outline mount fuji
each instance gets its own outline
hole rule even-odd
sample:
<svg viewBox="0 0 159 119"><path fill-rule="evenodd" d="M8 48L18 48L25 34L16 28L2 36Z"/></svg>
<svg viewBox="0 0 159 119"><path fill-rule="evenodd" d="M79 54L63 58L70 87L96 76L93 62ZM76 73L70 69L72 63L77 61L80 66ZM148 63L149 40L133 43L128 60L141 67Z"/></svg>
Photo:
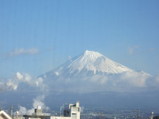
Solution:
<svg viewBox="0 0 159 119"><path fill-rule="evenodd" d="M67 102L69 103L79 100L82 104L91 109L95 107L99 107L104 109L113 108L111 109L120 108L133 108L140 107L144 109L154 109L159 110L158 100L159 96L158 89L158 78L153 77L149 74L142 71L138 72L121 64L114 61L110 59L98 52L86 50L82 55L73 58L56 68L37 77L33 77L28 74L17 72L14 78L5 83L0 82L0 89L4 87L3 91L1 90L0 100L9 105L13 104L17 104L21 105L26 104L36 103L45 106L44 103L50 107L54 109L59 109L58 107ZM4 89L9 88L8 91ZM28 105L29 108L32 105Z"/></svg>
<svg viewBox="0 0 159 119"><path fill-rule="evenodd" d="M77 57L73 58L57 68L42 75L42 79L43 77L49 86L50 85L49 87L53 87L50 89L54 91L60 90L61 91L86 92L107 91L129 91L133 89L130 89L134 87L137 88L143 88L147 86L147 82L150 75L142 71L141 72L137 72L125 66L110 59L98 52L86 50L83 54Z"/></svg>

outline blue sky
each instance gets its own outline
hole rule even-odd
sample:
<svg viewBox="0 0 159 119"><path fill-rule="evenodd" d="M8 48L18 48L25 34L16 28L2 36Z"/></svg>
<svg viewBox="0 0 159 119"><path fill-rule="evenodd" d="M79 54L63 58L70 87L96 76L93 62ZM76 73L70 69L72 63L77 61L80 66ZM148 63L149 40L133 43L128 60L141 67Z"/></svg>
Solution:
<svg viewBox="0 0 159 119"><path fill-rule="evenodd" d="M70 57L76 56L87 50L98 51L111 59L138 71L139 69L154 75L158 75L159 73L158 66L159 68L159 4L159 0L10 0L0 0L0 73L0 77L7 77L14 74L16 72L26 72L36 76L55 68L66 61Z"/></svg>

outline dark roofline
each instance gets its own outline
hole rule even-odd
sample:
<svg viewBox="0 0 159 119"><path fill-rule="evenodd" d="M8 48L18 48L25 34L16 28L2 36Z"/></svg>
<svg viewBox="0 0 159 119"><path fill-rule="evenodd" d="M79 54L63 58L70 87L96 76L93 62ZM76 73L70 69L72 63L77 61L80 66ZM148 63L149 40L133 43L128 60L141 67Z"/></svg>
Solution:
<svg viewBox="0 0 159 119"><path fill-rule="evenodd" d="M30 117L37 118L40 117L38 118L43 117L50 117L50 115L23 115L23 117Z"/></svg>

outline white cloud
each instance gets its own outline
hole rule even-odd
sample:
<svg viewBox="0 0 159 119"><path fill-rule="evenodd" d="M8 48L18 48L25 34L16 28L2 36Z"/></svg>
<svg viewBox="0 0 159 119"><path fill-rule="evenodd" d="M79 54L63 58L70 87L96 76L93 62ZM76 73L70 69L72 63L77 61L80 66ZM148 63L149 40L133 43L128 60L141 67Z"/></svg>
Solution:
<svg viewBox="0 0 159 119"><path fill-rule="evenodd" d="M0 91L4 91L13 90L17 90L18 86L19 85L15 82L16 81L10 80L6 82L0 82Z"/></svg>
<svg viewBox="0 0 159 119"><path fill-rule="evenodd" d="M38 77L40 78L35 78L30 75L26 73L23 73L17 72L12 78L2 82L0 82L0 89L1 91L14 90L14 91L18 89L18 87L22 84L20 83L24 83L32 87L35 87L40 89L38 90L45 92L43 91L47 91L47 86L44 84L43 79L44 78Z"/></svg>
<svg viewBox="0 0 159 119"><path fill-rule="evenodd" d="M126 72L118 74L113 75L111 74L103 74L103 75L96 73L98 74L90 75L81 75L76 77L76 76L71 77L71 75L68 77L63 76L59 75L58 74L58 78L57 75L53 73L55 76L48 79L46 77L45 81L44 78L41 77L35 78L30 75L26 73L22 73L18 72L15 74L15 77L8 81L3 83L4 82L0 82L0 90L19 90L21 85L21 84L25 84L31 87L33 87L38 88L39 92L44 93L46 94L49 90L50 89L52 90L50 91L55 91L72 92L70 91L77 92L81 92L86 93L84 92L104 91L111 91L122 92L127 91L125 92L132 91L138 89L140 89L149 88L153 86L157 86L158 83L159 85L159 78L155 77L153 77L150 75L144 72L138 72L132 71L130 72ZM30 90L30 88L25 89L28 90Z"/></svg>
<svg viewBox="0 0 159 119"><path fill-rule="evenodd" d="M156 77L156 83L158 83L159 85L159 75L157 76Z"/></svg>
<svg viewBox="0 0 159 119"><path fill-rule="evenodd" d="M152 76L144 72L128 71L130 72L125 72L117 74L105 74L97 73L92 75L88 73L88 74L70 75L59 75L58 78L54 73L55 77L53 76L47 79L46 77L45 81L49 82L48 85L49 87L53 87L52 90L59 90L65 92L65 91L72 92L70 91L77 92L85 93L88 92L105 91L124 92L129 92L127 91L133 92L139 89L139 90L143 90L150 87L150 83L149 83ZM53 77L55 78L53 81L52 78ZM57 80L55 79L57 78Z"/></svg>
<svg viewBox="0 0 159 119"><path fill-rule="evenodd" d="M6 87L4 87L10 90L17 90L18 86L18 85L15 81L11 80L6 83Z"/></svg>
<svg viewBox="0 0 159 119"><path fill-rule="evenodd" d="M16 74L17 79L22 80L24 78L22 74L18 72Z"/></svg>
<svg viewBox="0 0 159 119"><path fill-rule="evenodd" d="M25 73L23 73L17 72L16 75L16 80L19 82L24 82L30 85L35 85L33 79L29 74Z"/></svg>
<svg viewBox="0 0 159 119"><path fill-rule="evenodd" d="M30 75L26 73L22 73L18 72L16 74L16 79L15 79L18 84L22 83L22 82L27 84L33 87L39 87L41 91L46 91L47 90L47 86L44 84L43 80L44 79L40 77L36 78L35 78Z"/></svg>
<svg viewBox="0 0 159 119"><path fill-rule="evenodd" d="M148 85L146 83L148 79L150 76L150 75L144 72L137 72L134 71L130 72L126 72L122 74L121 79L122 79L126 82L133 86L138 87L145 87Z"/></svg>
<svg viewBox="0 0 159 119"><path fill-rule="evenodd" d="M16 49L10 52L9 55L9 56L13 56L26 55L31 55L36 54L40 51L38 49L34 48L27 49L21 48L20 49Z"/></svg>
<svg viewBox="0 0 159 119"><path fill-rule="evenodd" d="M126 72L119 74L111 75L111 74L106 76L102 75L104 76L96 75L95 76L88 78L90 79L86 80L90 82L86 82L92 84L92 88L91 86L92 90L93 88L98 90L105 91L110 91L121 92L136 91L134 90L139 89L148 88L149 84L146 82L148 82L150 77L151 77L150 75L144 72L137 72L134 71L130 72Z"/></svg>

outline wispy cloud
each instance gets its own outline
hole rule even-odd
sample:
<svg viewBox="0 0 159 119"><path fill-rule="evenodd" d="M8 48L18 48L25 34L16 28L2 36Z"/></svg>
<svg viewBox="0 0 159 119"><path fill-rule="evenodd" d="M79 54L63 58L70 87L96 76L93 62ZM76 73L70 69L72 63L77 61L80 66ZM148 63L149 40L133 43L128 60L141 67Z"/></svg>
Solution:
<svg viewBox="0 0 159 119"><path fill-rule="evenodd" d="M19 49L15 49L9 53L8 52L8 56L11 56L9 57L14 56L27 55L33 55L39 53L39 50L37 48L33 48L27 49L21 48Z"/></svg>
<svg viewBox="0 0 159 119"><path fill-rule="evenodd" d="M129 55L133 55L135 52L136 54L136 52L139 47L140 46L132 46L134 47L129 47L128 49L128 53Z"/></svg>
<svg viewBox="0 0 159 119"><path fill-rule="evenodd" d="M45 80L45 81L49 82L48 86L51 87L55 87L50 90L52 90L64 92L76 92L85 93L90 92L105 91L124 92L135 92L135 91L148 89L153 84L157 82L157 78L155 82L155 77L153 77L149 74L142 71L141 72L131 71L129 72L125 72L118 74L104 74L97 73L93 75L85 73L83 73L72 75L65 75L63 76L61 72L54 72L50 78L50 75L49 75L44 78ZM52 78L53 76L55 80L51 80ZM159 83L159 82L157 83L158 85ZM68 86L69 84L69 88Z"/></svg>
<svg viewBox="0 0 159 119"><path fill-rule="evenodd" d="M159 80L159 76L151 76L151 75L144 72L143 71L139 72L131 71L133 72L126 72L119 74L113 75L109 74L105 75L96 74L92 76L85 77L85 75L80 75L80 78L76 77L64 77L59 74L56 77L52 76L56 79L54 80L53 80L42 77L35 78L30 75L26 73L23 73L17 72L14 77L4 82L5 81L0 81L0 92L3 91L20 91L22 87L25 83L27 87L28 85L27 91L34 90L38 89L39 92L43 94L49 95L49 91L56 92L71 92L82 93L103 91L124 92L137 92L151 89L158 90ZM43 105L42 103L41 106Z"/></svg>

